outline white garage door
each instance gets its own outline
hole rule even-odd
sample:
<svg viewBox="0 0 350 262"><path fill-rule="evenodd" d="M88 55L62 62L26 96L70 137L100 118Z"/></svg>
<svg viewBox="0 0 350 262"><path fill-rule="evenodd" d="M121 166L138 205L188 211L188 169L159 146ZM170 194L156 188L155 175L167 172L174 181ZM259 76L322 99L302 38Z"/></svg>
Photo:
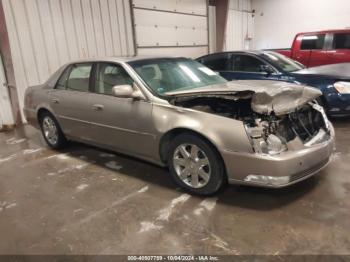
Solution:
<svg viewBox="0 0 350 262"><path fill-rule="evenodd" d="M130 2L126 0L95 0L91 1L67 0L2 0L9 37L11 51L20 105L23 109L23 97L25 89L30 86L42 83L58 68L65 63L75 59L102 56L126 56L134 54L133 39L130 10Z"/></svg>
<svg viewBox="0 0 350 262"><path fill-rule="evenodd" d="M207 0L133 0L134 23L136 36L137 49L138 55L167 55L178 56L197 57L208 53L208 23Z"/></svg>
<svg viewBox="0 0 350 262"><path fill-rule="evenodd" d="M254 20L251 9L251 0L230 0L226 31L225 38L224 50L228 51L237 50L247 50L251 48L251 43L254 34L253 30L253 26Z"/></svg>

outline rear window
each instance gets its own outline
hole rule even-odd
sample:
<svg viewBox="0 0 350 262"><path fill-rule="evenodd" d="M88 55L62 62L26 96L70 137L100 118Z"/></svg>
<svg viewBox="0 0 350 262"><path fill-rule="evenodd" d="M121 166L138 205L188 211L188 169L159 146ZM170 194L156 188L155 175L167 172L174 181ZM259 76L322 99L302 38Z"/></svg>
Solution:
<svg viewBox="0 0 350 262"><path fill-rule="evenodd" d="M350 33L340 33L338 34L334 34L334 40L333 45L334 49L350 49Z"/></svg>
<svg viewBox="0 0 350 262"><path fill-rule="evenodd" d="M261 72L261 66L264 65L265 65L265 63L254 57L246 55L235 55L233 58L233 71L242 72Z"/></svg>
<svg viewBox="0 0 350 262"><path fill-rule="evenodd" d="M317 34L313 35L307 35L303 36L301 44L301 50L310 50L319 49L323 49L325 40L325 34Z"/></svg>
<svg viewBox="0 0 350 262"><path fill-rule="evenodd" d="M228 53L220 53L222 54L218 54L212 55L199 59L199 63L200 62L209 68L215 71L225 71L230 70L230 67L229 62L230 62Z"/></svg>
<svg viewBox="0 0 350 262"><path fill-rule="evenodd" d="M71 90L84 92L88 92L89 90L89 80L92 67L92 63L85 63L83 64L78 64L72 65L72 68L66 84L66 88Z"/></svg>

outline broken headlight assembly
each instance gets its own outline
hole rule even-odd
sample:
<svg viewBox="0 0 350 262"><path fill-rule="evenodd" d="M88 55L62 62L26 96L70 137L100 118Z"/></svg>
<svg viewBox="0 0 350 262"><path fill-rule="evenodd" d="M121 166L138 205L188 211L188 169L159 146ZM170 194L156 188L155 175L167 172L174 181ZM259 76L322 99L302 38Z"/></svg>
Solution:
<svg viewBox="0 0 350 262"><path fill-rule="evenodd" d="M249 137L255 153L263 154L274 155L278 154L287 150L286 142L281 138L274 133L276 133L277 123L273 121L264 121L260 119L256 119L253 126L248 124L245 125L246 130Z"/></svg>

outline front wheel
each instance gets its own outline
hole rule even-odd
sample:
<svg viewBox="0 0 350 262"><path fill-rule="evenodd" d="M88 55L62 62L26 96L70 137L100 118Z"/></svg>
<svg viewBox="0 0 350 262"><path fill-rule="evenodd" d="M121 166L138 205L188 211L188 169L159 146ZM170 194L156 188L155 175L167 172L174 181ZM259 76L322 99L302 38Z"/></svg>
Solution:
<svg viewBox="0 0 350 262"><path fill-rule="evenodd" d="M56 149L60 149L66 146L67 144L67 140L64 135L57 121L50 113L46 112L40 116L40 124L42 133L45 140L48 145L52 148Z"/></svg>
<svg viewBox="0 0 350 262"><path fill-rule="evenodd" d="M226 177L223 163L218 153L212 145L198 136L190 134L183 134L176 137L175 138L170 146L168 157L168 163L171 175L176 183L190 193L201 195L211 195L217 192L222 188L226 181Z"/></svg>

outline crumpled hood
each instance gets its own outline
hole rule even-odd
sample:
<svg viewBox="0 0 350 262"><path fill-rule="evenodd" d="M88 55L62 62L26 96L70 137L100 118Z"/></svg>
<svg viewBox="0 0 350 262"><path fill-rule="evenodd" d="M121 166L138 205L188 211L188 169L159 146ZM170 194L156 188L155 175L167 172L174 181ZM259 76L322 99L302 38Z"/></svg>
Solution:
<svg viewBox="0 0 350 262"><path fill-rule="evenodd" d="M291 113L296 109L322 95L321 91L312 87L301 85L278 81L262 80L241 80L239 81L233 81L222 84L203 87L187 90L168 92L164 95L178 99L189 97L223 97L234 100L252 97L251 106L253 111L262 114L269 114L273 112L277 115L281 115Z"/></svg>
<svg viewBox="0 0 350 262"><path fill-rule="evenodd" d="M339 63L341 64L336 64L326 65L308 68L293 72L294 74L309 75L319 75L331 77L347 79L350 79L350 63Z"/></svg>

